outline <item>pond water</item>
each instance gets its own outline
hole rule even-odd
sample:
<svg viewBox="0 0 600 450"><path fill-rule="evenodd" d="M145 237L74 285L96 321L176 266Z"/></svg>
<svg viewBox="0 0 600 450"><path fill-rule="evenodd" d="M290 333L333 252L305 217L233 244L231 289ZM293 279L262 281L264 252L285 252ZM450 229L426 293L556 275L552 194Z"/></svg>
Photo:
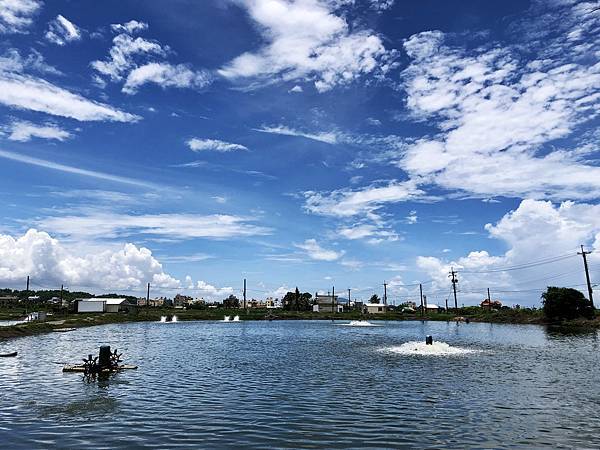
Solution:
<svg viewBox="0 0 600 450"><path fill-rule="evenodd" d="M241 447L266 448L332 447L411 448L541 448L600 447L600 369L598 334L564 335L537 326L406 322L382 322L376 327L351 327L325 321L226 322L133 323L92 327L68 333L55 333L0 342L0 353L18 350L17 358L0 358L0 443L2 448L174 448L183 446L216 448ZM97 354L100 344L108 344L124 353L124 362L139 365L138 370L122 372L105 381L86 382L79 373L62 373L61 362L77 362L89 353ZM434 347L422 346L426 335L434 336Z"/></svg>

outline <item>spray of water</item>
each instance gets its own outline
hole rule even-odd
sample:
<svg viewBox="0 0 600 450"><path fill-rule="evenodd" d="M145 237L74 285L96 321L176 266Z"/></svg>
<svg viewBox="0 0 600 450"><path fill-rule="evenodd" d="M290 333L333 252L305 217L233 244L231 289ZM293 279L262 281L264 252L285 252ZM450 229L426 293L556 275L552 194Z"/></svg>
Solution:
<svg viewBox="0 0 600 450"><path fill-rule="evenodd" d="M341 326L358 327L374 327L381 326L369 322L364 320L354 320L348 323L340 324Z"/></svg>
<svg viewBox="0 0 600 450"><path fill-rule="evenodd" d="M458 347L454 347L444 342L435 342L431 345L426 345L425 342L410 341L398 346L387 347L380 350L384 352L400 355L440 356L453 356L464 355L478 352L479 350Z"/></svg>
<svg viewBox="0 0 600 450"><path fill-rule="evenodd" d="M224 317L223 321L225 322L229 322L230 320L230 316L224 316Z"/></svg>
<svg viewBox="0 0 600 450"><path fill-rule="evenodd" d="M166 316L161 316L160 321L161 323L165 323L167 318Z"/></svg>

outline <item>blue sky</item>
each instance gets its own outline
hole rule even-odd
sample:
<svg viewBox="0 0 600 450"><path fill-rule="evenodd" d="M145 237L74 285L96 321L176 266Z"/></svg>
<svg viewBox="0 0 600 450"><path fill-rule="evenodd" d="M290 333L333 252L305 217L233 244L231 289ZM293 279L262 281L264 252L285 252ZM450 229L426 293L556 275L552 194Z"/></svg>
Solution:
<svg viewBox="0 0 600 450"><path fill-rule="evenodd" d="M349 0L107 1L100 7L92 2L21 0L0 0L0 206L0 283L19 288L30 274L35 286L142 293L150 281L155 295L182 293L216 299L239 291L246 276L252 297L279 296L296 285L309 292L352 289L357 299L380 293L386 280L392 302L414 299L421 281L431 300L442 305L449 292L448 268L459 268L460 303L478 304L488 286L504 303L539 304L540 291L549 283L583 288L584 276L576 251L580 243L600 251L600 173L597 150L600 73L598 38L600 11L597 2L562 0L525 2ZM593 278L600 279L600 261L595 254L590 255Z"/></svg>

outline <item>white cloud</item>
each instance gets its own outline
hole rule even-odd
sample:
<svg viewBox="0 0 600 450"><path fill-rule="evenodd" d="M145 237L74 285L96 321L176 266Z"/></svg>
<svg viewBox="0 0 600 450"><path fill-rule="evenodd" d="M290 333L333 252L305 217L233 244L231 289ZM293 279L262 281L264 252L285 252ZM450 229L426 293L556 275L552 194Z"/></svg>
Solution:
<svg viewBox="0 0 600 450"><path fill-rule="evenodd" d="M401 154L395 163L414 177L424 177L446 189L466 192L482 197L505 196L565 199L572 198L597 198L600 194L600 168L585 161L584 155L546 146L552 141L569 136L583 123L597 116L599 112L600 63L586 59L569 59L572 54L569 41L562 42L563 53L548 59L524 60L515 47L480 48L470 52L446 45L444 33L435 31L416 34L405 41L404 48L413 61L403 74L408 106L413 116L437 124L440 134L418 140Z"/></svg>
<svg viewBox="0 0 600 450"><path fill-rule="evenodd" d="M183 240L190 239L227 239L270 234L271 229L253 224L254 220L250 218L229 215L169 214L149 214L131 215L100 211L92 211L84 215L68 215L45 217L40 221L40 225L55 234L83 239L110 239L143 235L160 238Z"/></svg>
<svg viewBox="0 0 600 450"><path fill-rule="evenodd" d="M223 299L227 297L235 292L232 287L228 287L218 288L201 280L196 283L194 290L199 292L202 296L214 299Z"/></svg>
<svg viewBox="0 0 600 450"><path fill-rule="evenodd" d="M330 90L335 86L351 83L363 75L377 71L384 72L389 68L387 61L388 54L380 38L370 31L351 30L347 22L341 17L334 14L334 4L320 0L242 0L241 4L247 9L250 17L258 26L267 43L264 47L255 52L247 52L237 57L218 71L221 75L232 80L252 78L267 80L293 80L312 81L319 92Z"/></svg>
<svg viewBox="0 0 600 450"><path fill-rule="evenodd" d="M307 239L301 244L295 244L296 247L301 249L305 251L307 255L312 259L322 261L334 261L340 258L344 255L344 252L337 252L333 250L326 249L320 246L315 239Z"/></svg>
<svg viewBox="0 0 600 450"><path fill-rule="evenodd" d="M293 93L301 93L303 92L303 88L301 86L297 85L295 85L295 86L288 91L288 92Z"/></svg>
<svg viewBox="0 0 600 450"><path fill-rule="evenodd" d="M9 140L24 142L30 141L32 137L35 137L45 139L52 139L60 141L63 141L71 137L71 133L52 123L47 123L42 125L36 124L26 121L14 121L8 128L10 134L8 137Z"/></svg>
<svg viewBox="0 0 600 450"><path fill-rule="evenodd" d="M369 238L369 243L379 243L385 241L397 241L399 238L395 232L388 230L382 229L378 226L374 224L359 224L348 227L343 227L338 230L339 235L350 240L357 240Z"/></svg>
<svg viewBox="0 0 600 450"><path fill-rule="evenodd" d="M53 21L49 23L47 33L46 31L45 38L50 42L60 46L64 46L67 43L79 40L81 39L81 32L78 27L63 16L59 14Z"/></svg>
<svg viewBox="0 0 600 450"><path fill-rule="evenodd" d="M0 158L16 161L35 166L42 167L48 169L90 178L119 183L148 188L157 188L157 186L149 182L121 176L81 168L58 163L51 161L32 157L18 153L6 151L0 149Z"/></svg>
<svg viewBox="0 0 600 450"><path fill-rule="evenodd" d="M156 58L165 58L172 52L168 46L163 46L158 41L133 36L134 33L147 30L148 24L133 20L124 24L112 24L111 29L118 34L113 39L113 44L109 51L109 57L104 60L96 60L91 63L92 68L98 72L94 78L97 84L101 86L105 83L104 76L114 82L125 81L121 91L128 94L135 94L141 86L150 83L156 84L164 88L174 87L200 89L210 84L212 80L211 74L204 70L195 70L188 64L172 64L165 62L152 60Z"/></svg>
<svg viewBox="0 0 600 450"><path fill-rule="evenodd" d="M395 0L370 0L371 8L375 10L380 12L391 9L393 6L395 2Z"/></svg>
<svg viewBox="0 0 600 450"><path fill-rule="evenodd" d="M91 100L55 85L41 78L20 74L5 70L6 66L0 66L0 103L13 108L24 109L75 119L79 121L108 121L129 122L138 121L140 117L120 110L109 105Z"/></svg>
<svg viewBox="0 0 600 450"><path fill-rule="evenodd" d="M143 290L148 281L156 288L168 288L180 286L180 282L163 271L161 264L153 257L151 251L143 247L139 248L132 244L126 244L118 249L108 249L82 254L73 251L44 232L31 229L22 236L15 238L9 235L0 235L0 280L3 284L16 283L20 284L29 275L36 284L51 287L55 287L64 284L73 290L80 286L112 291L122 289Z"/></svg>
<svg viewBox="0 0 600 450"><path fill-rule="evenodd" d="M128 34L119 34L113 38L113 45L109 51L109 57L106 61L98 60L91 63L92 68L101 74L108 77L113 81L119 81L123 79L125 74L137 66L134 58L137 54L143 56L150 55L166 56L168 49L161 46L158 42L152 41L139 37L135 38Z"/></svg>
<svg viewBox="0 0 600 450"><path fill-rule="evenodd" d="M132 94L136 93L139 87L147 83L152 83L157 84L163 88L172 87L202 89L211 83L211 77L207 71L194 71L187 65L181 64L177 65L173 65L166 63L149 63L132 70L129 74L122 89L123 93Z"/></svg>
<svg viewBox="0 0 600 450"><path fill-rule="evenodd" d="M419 221L418 220L417 212L413 210L414 211L410 211L409 215L406 217L405 218L405 223L410 224L415 224Z"/></svg>
<svg viewBox="0 0 600 450"><path fill-rule="evenodd" d="M33 24L33 18L42 5L42 2L37 0L0 0L0 33L25 33L27 28Z"/></svg>
<svg viewBox="0 0 600 450"><path fill-rule="evenodd" d="M548 201L523 200L517 209L508 213L495 224L489 224L485 227L491 238L501 241L509 250L495 257L484 250L474 251L455 260L447 261L434 257L418 257L417 266L434 280L433 289L449 291L448 272L451 266L458 271L461 302L470 303L482 301L486 294L486 288L490 286L493 297L511 303L538 305L541 293L547 285L574 286L587 294L581 257L576 255L580 244L585 244L595 252L588 256L593 281L600 278L600 206L581 203L565 202L557 206ZM537 262L550 262L544 265Z"/></svg>
<svg viewBox="0 0 600 450"><path fill-rule="evenodd" d="M256 131L264 133L284 135L289 136L300 137L330 144L336 144L339 138L338 134L334 132L326 132L312 133L304 132L281 125L269 127L265 126L254 130Z"/></svg>
<svg viewBox="0 0 600 450"><path fill-rule="evenodd" d="M186 143L190 149L195 152L208 151L224 152L239 151L249 150L247 147L240 144L231 143L218 140L211 139L207 139L191 138Z"/></svg>
<svg viewBox="0 0 600 450"><path fill-rule="evenodd" d="M13 72L20 73L29 70L41 73L56 75L61 75L60 71L46 62L41 54L35 50L31 50L31 53L24 57L16 48L10 48L0 58L0 72Z"/></svg>
<svg viewBox="0 0 600 450"><path fill-rule="evenodd" d="M127 33L132 34L139 31L145 31L148 27L148 23L142 22L135 20L130 21L123 24L112 24L111 29L116 32L123 32Z"/></svg>
<svg viewBox="0 0 600 450"><path fill-rule="evenodd" d="M311 191L305 192L305 209L309 212L321 215L339 217L349 217L357 215L367 215L371 217L376 217L376 211L389 203L396 203L427 198L424 191L418 188L416 182L412 181L401 182L394 181L382 186L374 185L358 190L344 189L338 190L325 194Z"/></svg>

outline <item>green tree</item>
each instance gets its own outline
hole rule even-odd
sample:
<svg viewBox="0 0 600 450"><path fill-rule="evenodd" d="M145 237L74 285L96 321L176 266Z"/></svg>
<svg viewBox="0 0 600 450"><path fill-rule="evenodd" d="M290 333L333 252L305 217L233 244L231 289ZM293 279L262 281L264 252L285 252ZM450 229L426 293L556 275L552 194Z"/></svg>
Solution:
<svg viewBox="0 0 600 450"><path fill-rule="evenodd" d="M372 295L369 301L372 304L378 304L380 303L380 299L377 294L373 294L375 295Z"/></svg>
<svg viewBox="0 0 600 450"><path fill-rule="evenodd" d="M283 309L290 311L309 311L312 309L312 305L311 300L312 296L309 292L301 293L297 287L295 292L287 292L282 300Z"/></svg>
<svg viewBox="0 0 600 450"><path fill-rule="evenodd" d="M223 301L223 307L226 308L231 309L240 307L240 303L239 299L235 296L234 295L230 295L229 297L224 300Z"/></svg>
<svg viewBox="0 0 600 450"><path fill-rule="evenodd" d="M548 287L546 291L542 295L543 311L546 318L554 320L559 319L574 319L582 317L590 319L594 317L594 309L590 302L580 291L570 288L552 287Z"/></svg>

